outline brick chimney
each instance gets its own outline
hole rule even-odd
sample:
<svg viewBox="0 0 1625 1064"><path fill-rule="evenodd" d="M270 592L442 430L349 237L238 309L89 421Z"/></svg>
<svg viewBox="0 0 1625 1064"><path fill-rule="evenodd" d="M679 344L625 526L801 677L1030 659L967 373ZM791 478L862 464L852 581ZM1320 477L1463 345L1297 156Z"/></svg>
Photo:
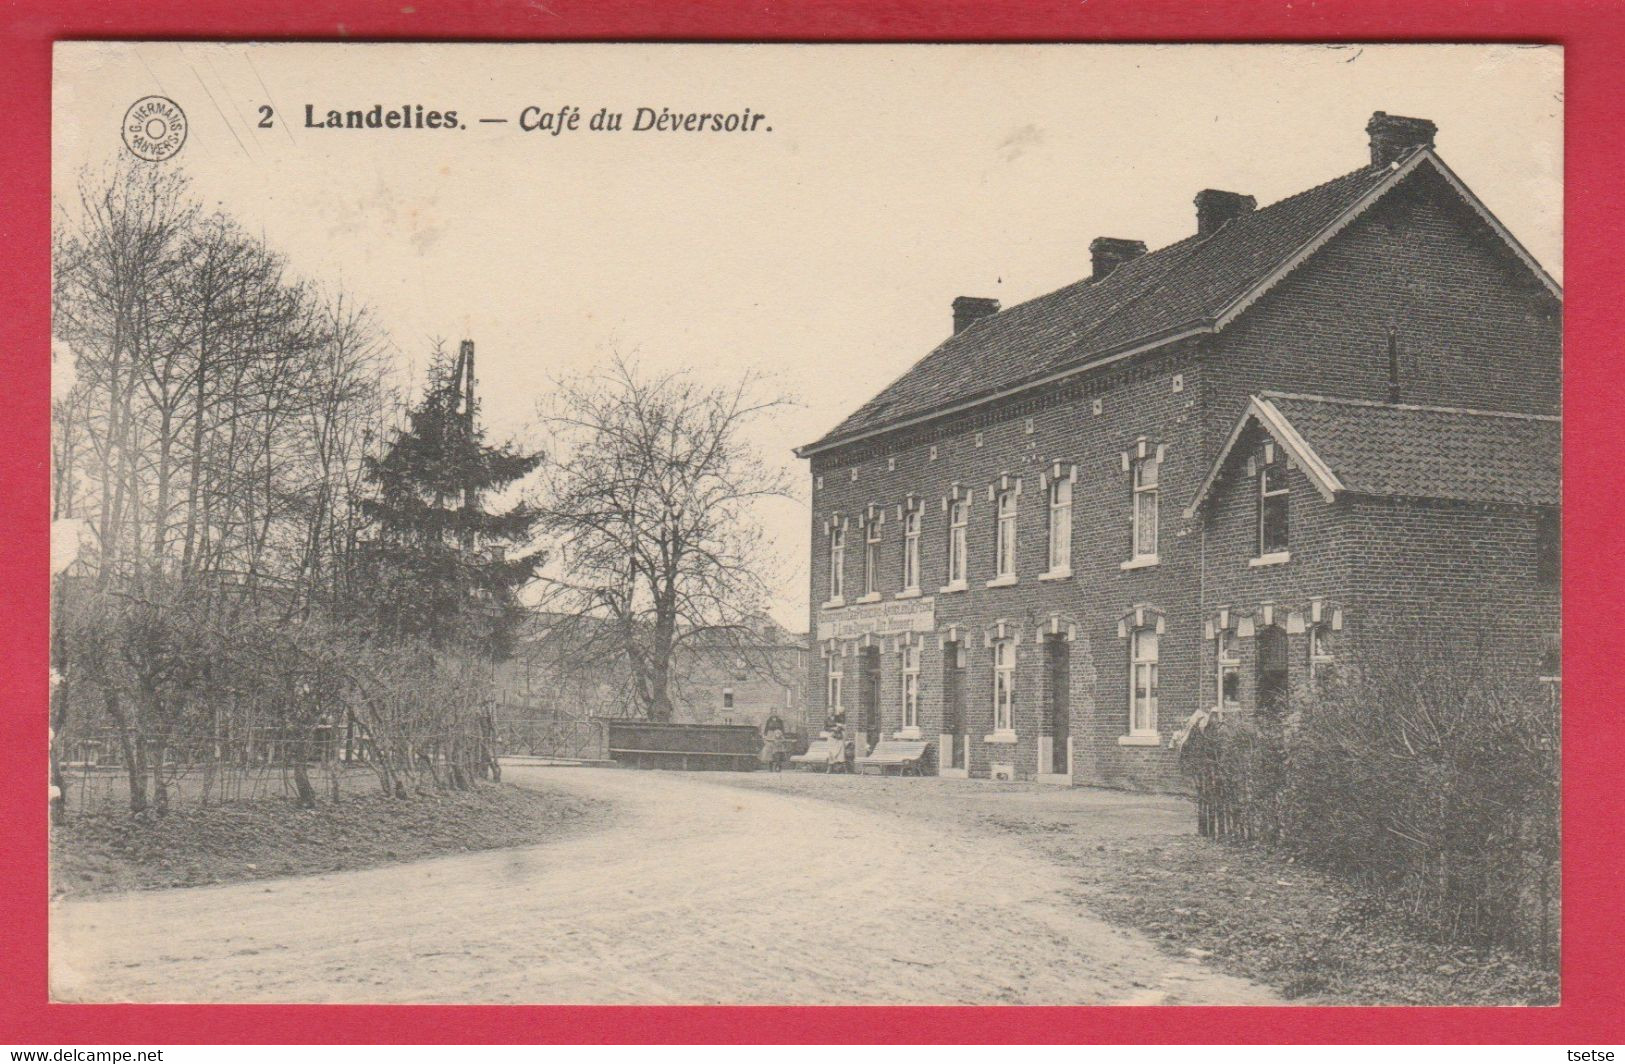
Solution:
<svg viewBox="0 0 1625 1064"><path fill-rule="evenodd" d="M1197 194L1194 201L1197 211L1198 235L1204 237L1215 232L1229 221L1252 212L1256 207L1255 197L1234 192L1215 189L1204 189Z"/></svg>
<svg viewBox="0 0 1625 1064"><path fill-rule="evenodd" d="M1387 166L1422 147L1433 148L1437 125L1428 119L1392 115L1377 110L1372 116L1366 128L1370 141L1371 166Z"/></svg>
<svg viewBox="0 0 1625 1064"><path fill-rule="evenodd" d="M1120 266L1146 253L1147 248L1143 241L1106 237L1098 237L1089 244L1092 262L1091 282L1099 282Z"/></svg>
<svg viewBox="0 0 1625 1064"><path fill-rule="evenodd" d="M952 301L953 321L953 332L957 334L977 321L995 314L1001 309L999 301L993 298L966 296L959 296Z"/></svg>

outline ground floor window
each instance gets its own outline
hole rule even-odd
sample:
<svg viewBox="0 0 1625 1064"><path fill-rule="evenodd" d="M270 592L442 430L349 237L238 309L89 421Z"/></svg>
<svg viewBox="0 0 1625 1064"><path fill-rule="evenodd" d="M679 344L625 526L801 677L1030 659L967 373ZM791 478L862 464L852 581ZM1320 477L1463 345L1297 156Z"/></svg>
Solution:
<svg viewBox="0 0 1625 1064"><path fill-rule="evenodd" d="M1240 675L1241 665L1236 633L1232 630L1220 630L1217 639L1217 706L1221 709L1234 709L1240 704Z"/></svg>
<svg viewBox="0 0 1625 1064"><path fill-rule="evenodd" d="M831 721L839 721L844 719L843 693L843 676L840 659L832 656L828 661L826 709L827 715Z"/></svg>
<svg viewBox="0 0 1625 1064"><path fill-rule="evenodd" d="M1335 678L1335 659L1332 651L1329 631L1325 625L1317 624L1308 628L1308 651L1309 673L1311 687L1317 691L1324 691Z"/></svg>
<svg viewBox="0 0 1625 1064"><path fill-rule="evenodd" d="M1259 709L1271 712L1284 711L1289 691L1288 637L1280 626L1270 625L1260 629L1257 636L1257 649L1256 704Z"/></svg>
<svg viewBox="0 0 1625 1064"><path fill-rule="evenodd" d="M902 727L906 729L917 728L918 723L920 667L919 669L919 649L913 646L905 645L902 650Z"/></svg>
<svg viewBox="0 0 1625 1064"><path fill-rule="evenodd" d="M1157 719L1159 636L1154 628L1140 628L1132 632L1130 730L1135 735L1157 734Z"/></svg>

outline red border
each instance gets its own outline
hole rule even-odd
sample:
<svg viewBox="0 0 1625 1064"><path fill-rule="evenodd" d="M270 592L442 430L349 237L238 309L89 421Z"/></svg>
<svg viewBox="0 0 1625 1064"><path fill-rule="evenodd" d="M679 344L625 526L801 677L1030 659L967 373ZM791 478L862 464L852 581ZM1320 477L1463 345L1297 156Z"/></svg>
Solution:
<svg viewBox="0 0 1625 1064"><path fill-rule="evenodd" d="M1625 97L1625 20L1611 0L1094 0L1086 4L828 0L798 4L751 0L674 4L653 0L607 0L594 4L414 0L415 5L323 0L275 14L257 14L234 0L11 0L0 18L0 288L8 296L0 320L0 436L7 444L0 474L0 749L16 770L0 773L0 912L8 914L0 962L0 1038L44 1044L266 1042L957 1041L1511 1043L1619 1042L1625 976L1617 914L1625 910L1622 733L1604 691L1619 656L1625 574L1608 531L1625 525L1614 462L1625 435L1625 376L1618 368L1625 266L1620 187L1625 131L1618 101ZM1563 43L1567 61L1567 289L1576 299L1567 316L1567 477L1576 487L1567 512L1566 836L1564 1005L1554 1009L734 1008L238 1006L67 1006L46 1004L45 814L37 752L44 742L46 677L49 268L50 42L85 37L215 39L1141 40L1525 40Z"/></svg>

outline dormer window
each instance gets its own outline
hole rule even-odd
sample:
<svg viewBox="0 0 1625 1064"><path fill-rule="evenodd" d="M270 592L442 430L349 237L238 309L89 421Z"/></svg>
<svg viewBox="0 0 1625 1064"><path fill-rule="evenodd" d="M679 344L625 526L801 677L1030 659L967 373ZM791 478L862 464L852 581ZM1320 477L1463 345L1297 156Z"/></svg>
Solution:
<svg viewBox="0 0 1625 1064"><path fill-rule="evenodd" d="M1268 460L1261 464L1258 474L1258 559L1271 559L1288 553L1289 545L1288 506L1289 490L1286 465L1270 448L1266 453Z"/></svg>

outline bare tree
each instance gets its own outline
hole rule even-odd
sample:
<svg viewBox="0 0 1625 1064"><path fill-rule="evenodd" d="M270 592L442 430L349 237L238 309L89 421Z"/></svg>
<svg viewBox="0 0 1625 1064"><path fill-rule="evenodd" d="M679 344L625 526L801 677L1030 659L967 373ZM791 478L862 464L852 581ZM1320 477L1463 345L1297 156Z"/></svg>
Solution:
<svg viewBox="0 0 1625 1064"><path fill-rule="evenodd" d="M742 656L754 653L753 628L765 611L774 563L755 512L760 502L788 494L784 473L762 462L743 436L749 423L786 404L782 398L762 397L763 379L749 374L730 388L706 387L684 373L648 377L619 357L603 373L561 384L555 407L544 419L556 442L544 469L543 526L560 544L560 558L544 575L543 607L579 662L600 669L607 660L625 664L641 712L656 722L671 719L675 659L688 643L731 644Z"/></svg>
<svg viewBox="0 0 1625 1064"><path fill-rule="evenodd" d="M97 578L104 585L111 576L124 541L127 494L139 448L133 445L134 402L163 308L154 297L167 277L183 266L182 238L198 217L185 178L174 174L126 163L102 173L86 175L80 182L77 225L59 224L56 238L53 331L70 344L77 362L79 388L96 396L81 424L96 473L98 515L92 527L98 541Z"/></svg>
<svg viewBox="0 0 1625 1064"><path fill-rule="evenodd" d="M328 632L357 541L360 476L366 449L385 435L390 397L382 336L362 306L290 274L284 258L225 214L205 215L178 171L128 163L84 174L76 201L59 206L55 230L54 337L72 372L53 398L53 514L85 517L92 544L54 584L53 663L63 678L52 721L59 736L109 730L128 770L133 810L161 812L167 800L166 773L186 743L222 750L240 739L247 758L274 747L289 758L302 801L309 797L301 766L325 685L244 681L273 674L329 677L345 671L317 660L333 644Z"/></svg>

